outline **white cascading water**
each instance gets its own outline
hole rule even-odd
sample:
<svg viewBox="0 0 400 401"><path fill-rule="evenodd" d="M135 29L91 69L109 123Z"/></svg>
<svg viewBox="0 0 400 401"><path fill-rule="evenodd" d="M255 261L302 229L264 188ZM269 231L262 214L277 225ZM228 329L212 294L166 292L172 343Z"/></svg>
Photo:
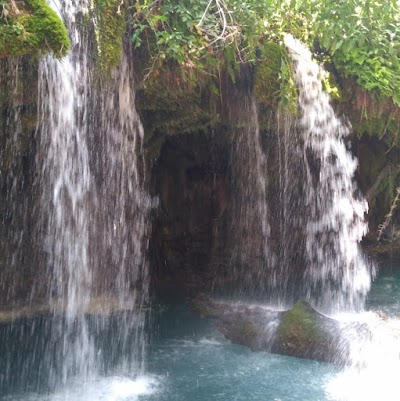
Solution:
<svg viewBox="0 0 400 401"><path fill-rule="evenodd" d="M235 189L232 194L232 219L231 235L232 247L231 256L232 274L239 276L239 292L248 295L260 294L273 287L269 282L277 280L274 275L275 257L269 246L270 229L267 196L267 177L265 173L267 169L267 159L262 147L256 102L254 96L247 94L237 94L233 97L239 103L231 102L235 105L230 117L233 125L238 127L234 130L232 145L232 153L233 185ZM265 274L267 272L269 279L267 280ZM265 285L268 281L268 289Z"/></svg>
<svg viewBox="0 0 400 401"><path fill-rule="evenodd" d="M400 319L396 317L385 316L380 312L374 312L370 311L357 314L339 314L334 317L342 322L356 322L363 325L363 330L357 330L345 328L340 335L350 341L350 354L348 360L348 366L344 367L343 371L335 375L326 385L326 392L329 400L338 401L374 401L378 400L395 401L399 400L398 385L398 373L400 369Z"/></svg>
<svg viewBox="0 0 400 401"><path fill-rule="evenodd" d="M90 0L51 1L52 7L58 12L69 30L72 46L71 53L61 61L48 57L40 63L39 78L39 121L36 133L39 139L37 162L38 170L38 187L41 191L39 211L47 258L48 274L44 279L49 283L49 301L53 309L52 332L47 353L43 358L50 375L50 387L55 388L75 378L79 379L79 391L83 394L82 383L94 382L99 374L137 375L143 372L145 347L144 328L145 316L144 307L148 294L148 276L145 256L147 221L151 200L144 190L144 165L142 148L143 130L135 108L133 73L125 55L116 73L97 90L91 81L90 36L82 21L85 13L90 16ZM107 345L101 346L101 340L94 338L100 334L116 337ZM130 386L133 395L139 390L133 381ZM117 313L119 318L113 319L110 313ZM69 387L65 394L72 394L73 388Z"/></svg>
<svg viewBox="0 0 400 401"><path fill-rule="evenodd" d="M298 295L297 291L300 286L298 281L298 277L293 277L293 268L298 262L300 250L299 237L296 233L301 232L298 227L300 219L301 202L303 198L302 193L302 185L299 181L299 173L302 168L302 162L299 157L301 147L299 139L295 134L294 127L294 117L283 112L279 111L276 116L277 124L275 131L277 136L278 174L279 200L275 201L278 205L279 219L279 226L274 235L277 241L278 254L277 261L275 268L277 271L277 279L274 284L280 298L278 305L281 305L283 309L288 309L297 299Z"/></svg>
<svg viewBox="0 0 400 401"><path fill-rule="evenodd" d="M349 133L349 128L336 116L329 102L329 96L323 91L322 80L324 72L319 65L312 60L311 51L290 35L286 35L285 44L293 61L296 83L299 89L299 106L301 115L298 124L304 140L304 157L307 175L307 183L305 212L307 217L305 222L307 267L305 273L304 282L308 284L308 296L319 309L327 312L361 310L371 283L371 271L360 249L359 243L368 230L364 217L368 209L367 203L361 196L356 194L357 190L353 177L358 163L347 149L343 138Z"/></svg>
<svg viewBox="0 0 400 401"><path fill-rule="evenodd" d="M357 192L353 177L358 163L346 148L343 138L349 133L349 129L335 115L329 103L329 97L323 90L321 81L324 71L312 59L311 52L297 40L288 34L284 40L294 64L296 82L299 89L299 103L301 115L299 121L299 129L303 133L307 178L307 190L306 253L308 260L304 280L309 283L308 296L317 308L331 314L336 319L343 323L342 337L350 346L347 365L326 384L326 392L328 399L334 401L375 401L379 399L387 401L398 400L397 376L400 369L400 319L373 312L362 312L367 294L370 288L371 278L375 273L373 267L369 267L359 247L359 243L367 230L364 218L368 205Z"/></svg>
<svg viewBox="0 0 400 401"><path fill-rule="evenodd" d="M40 211L43 221L45 240L45 249L48 256L49 271L46 280L50 280L49 299L54 298L58 308L65 309L66 322L58 321L56 331L62 331L62 378L64 382L74 374L80 375L84 380L88 378L94 364L94 351L89 335L87 324L83 314L87 307L91 297L92 277L89 262L89 207L92 179L90 171L87 139L88 123L87 114L89 89L87 61L88 54L87 41L82 36L75 19L80 7L74 1L56 2L51 3L62 16L70 16L69 20L65 21L70 33L73 50L66 58L60 61L49 56L39 64L39 123L37 131L40 136L38 159L39 175L41 191ZM53 378L54 383L59 379Z"/></svg>
<svg viewBox="0 0 400 401"><path fill-rule="evenodd" d="M156 204L143 189L145 177L142 145L144 133L143 128L135 107L134 72L128 61L128 56L124 54L120 65L113 78L102 88L101 105L101 133L95 131L93 141L100 143L100 184L97 190L98 195L96 201L98 210L96 231L102 233L98 246L96 264L104 271L110 272L109 266L114 266L114 271L105 278L105 282L116 296L120 309L130 311L127 315L120 315L118 324L120 347L117 352L121 354L121 369L125 369L133 363L136 371L143 372L144 368L146 342L144 336L145 313L143 309L147 307L149 275L146 256L144 250L148 247L147 222L148 212ZM129 348L134 343L136 349ZM132 308L136 313L132 315Z"/></svg>

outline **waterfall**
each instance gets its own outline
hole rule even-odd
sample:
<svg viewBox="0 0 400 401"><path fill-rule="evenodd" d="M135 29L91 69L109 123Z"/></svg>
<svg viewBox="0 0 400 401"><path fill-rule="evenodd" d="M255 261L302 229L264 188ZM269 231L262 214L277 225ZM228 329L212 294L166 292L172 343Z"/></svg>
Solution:
<svg viewBox="0 0 400 401"><path fill-rule="evenodd" d="M96 82L90 46L92 38L82 22L85 13L90 17L90 1L69 1L51 3L63 19L70 33L72 50L66 58L60 61L48 56L39 65L39 120L36 134L39 139L37 158L37 187L40 194L40 203L37 209L47 263L47 273L44 282L53 315L51 336L44 363L50 370L50 383L53 388L77 376L81 382L90 381L99 374L117 371L121 374L138 374L144 370L145 344L144 330L145 316L144 308L148 299L148 278L146 258L144 250L147 246L147 217L152 201L144 190L145 170L142 147L143 129L136 111L133 74L128 58L124 56L117 70L107 82ZM112 336L115 340L104 346L97 336ZM118 319L113 319L110 313L118 313Z"/></svg>
<svg viewBox="0 0 400 401"><path fill-rule="evenodd" d="M260 296L270 289L269 280L276 281L274 274L275 256L269 245L269 239L271 234L267 196L267 158L262 146L262 140L258 123L258 114L255 97L248 93L235 93L230 96L233 100L231 105L230 116L231 123L234 127L232 138L232 160L231 164L232 172L231 226L230 231L232 276L235 281L235 292L248 296Z"/></svg>
<svg viewBox="0 0 400 401"><path fill-rule="evenodd" d="M299 89L299 116L296 130L301 136L303 143L304 179L305 195L303 209L303 219L305 242L304 258L306 263L303 279L305 296L311 300L318 309L330 314L344 325L339 335L345 343L350 344L350 348L346 353L347 365L330 379L326 385L327 399L349 401L361 401L381 399L393 401L398 398L395 375L400 369L399 321L396 317L370 311L360 313L364 308L365 299L370 288L371 278L375 273L373 266L369 266L361 251L359 243L368 230L364 219L368 206L356 187L353 176L357 167L357 162L346 147L345 138L350 132L350 125L336 117L327 94L323 92L322 79L324 72L312 59L311 52L289 34L284 40L293 61L296 82Z"/></svg>
<svg viewBox="0 0 400 401"><path fill-rule="evenodd" d="M55 311L59 308L65 309L66 322L55 320L56 327L54 331L59 335L63 344L58 356L64 361L61 365L63 381L75 373L87 379L94 364L94 349L83 313L87 308L91 298L92 280L89 257L90 193L93 187L92 177L89 165L89 152L87 139L88 125L89 82L88 71L88 41L78 27L76 19L79 9L74 1L54 3L55 9L60 12L71 34L72 45L74 49L64 60L58 61L49 56L39 64L39 119L37 134L40 138L37 159L39 183L41 190L39 212L42 222L47 257L49 286L49 301L57 304Z"/></svg>
<svg viewBox="0 0 400 401"><path fill-rule="evenodd" d="M299 157L301 145L300 141L294 130L295 121L293 117L280 109L276 116L276 126L273 130L275 146L271 146L270 154L271 162L268 171L275 171L275 185L270 187L268 199L273 199L271 208L275 217L274 233L273 237L277 249L276 278L273 287L274 297L280 298L278 304L287 309L297 301L299 292L299 270L298 265L302 263L302 225L299 218L304 191L301 178L302 164Z"/></svg>
<svg viewBox="0 0 400 401"><path fill-rule="evenodd" d="M145 250L148 246L148 213L156 204L144 190L145 178L145 164L142 144L144 131L135 107L134 72L128 61L128 56L124 55L119 67L112 80L103 87L101 93L101 132L92 131L93 142L99 144L97 173L96 222L94 235L100 236L95 252L96 267L104 274L99 283L101 291L111 288L112 293L116 295L119 308L130 312L119 316L118 327L119 349L115 349L114 354L124 355L121 361L125 369L133 362L137 371L143 371L145 366L145 338L144 334L145 314L142 309L148 306L149 275ZM134 336L135 349L128 348Z"/></svg>
<svg viewBox="0 0 400 401"><path fill-rule="evenodd" d="M349 127L336 116L329 102L329 96L323 91L322 82L323 70L314 62L310 51L291 35L287 35L284 40L294 64L295 78L299 91L299 106L300 116L297 123L297 129L302 136L305 168L305 192L304 216L306 269L304 275L306 295L321 310L332 312L342 310L359 310L363 308L365 298L370 287L371 275L370 269L360 249L359 243L368 230L364 217L368 207L367 203L358 192L353 176L358 164L347 148L344 139L349 133Z"/></svg>

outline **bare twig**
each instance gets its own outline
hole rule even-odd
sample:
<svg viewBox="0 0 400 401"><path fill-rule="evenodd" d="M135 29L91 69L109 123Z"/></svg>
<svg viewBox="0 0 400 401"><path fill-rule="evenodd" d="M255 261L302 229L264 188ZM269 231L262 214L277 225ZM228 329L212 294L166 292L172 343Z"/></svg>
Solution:
<svg viewBox="0 0 400 401"><path fill-rule="evenodd" d="M118 8L116 13L119 15L121 15L121 7L123 6L124 2L124 0L121 0L120 5L119 3Z"/></svg>
<svg viewBox="0 0 400 401"><path fill-rule="evenodd" d="M4 2L2 6L1 18L5 19L8 25L7 18L9 16L9 12L5 6L5 4Z"/></svg>
<svg viewBox="0 0 400 401"><path fill-rule="evenodd" d="M15 2L15 0L8 0L10 4L12 12L16 15L20 14L20 11L17 6Z"/></svg>
<svg viewBox="0 0 400 401"><path fill-rule="evenodd" d="M198 24L196 25L199 27L201 27L205 18L210 7L214 0L210 0Z"/></svg>
<svg viewBox="0 0 400 401"><path fill-rule="evenodd" d="M385 217L385 221L381 224L378 226L378 230L377 241L379 242L384 232L390 223L392 219L394 210L396 209L400 196L400 186L396 188L396 195L392 203L391 208L389 212Z"/></svg>
<svg viewBox="0 0 400 401"><path fill-rule="evenodd" d="M236 23L233 17L233 13L229 10L227 5L224 0L210 0L207 4L207 6L197 26L210 40L210 42L196 51L203 50L232 39L238 49L240 48L239 43L240 32ZM217 26L220 25L220 32L214 34L203 28L205 18L212 8L216 9L213 15L217 21Z"/></svg>

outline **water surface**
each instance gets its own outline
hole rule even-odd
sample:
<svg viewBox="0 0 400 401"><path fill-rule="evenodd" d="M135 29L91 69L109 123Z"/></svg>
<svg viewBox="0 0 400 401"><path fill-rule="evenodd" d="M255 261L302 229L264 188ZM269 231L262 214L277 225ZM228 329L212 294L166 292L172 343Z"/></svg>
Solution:
<svg viewBox="0 0 400 401"><path fill-rule="evenodd" d="M98 369L94 375L84 383L79 377L53 387L49 378L60 367L50 366L43 360L44 348L52 345L58 339L51 339L49 330L52 326L46 317L20 320L11 324L0 326L0 400L17 401L218 401L375 401L379 400L398 401L397 379L399 359L396 353L396 338L391 335L387 327L399 325L400 307L400 270L383 269L374 283L368 299L368 308L381 310L390 317L383 325L375 313L367 312L351 317L366 322L375 330L376 341L361 348L361 355L367 362L367 366L342 370L331 365L284 356L253 352L245 347L233 344L222 336L215 328L213 322L199 318L190 311L190 299L166 300L154 304L151 321L153 334L148 349L147 375L138 375L134 365L126 366L120 363L127 358L119 352L116 332L118 316L112 317L106 325L92 319L90 325L97 354Z"/></svg>

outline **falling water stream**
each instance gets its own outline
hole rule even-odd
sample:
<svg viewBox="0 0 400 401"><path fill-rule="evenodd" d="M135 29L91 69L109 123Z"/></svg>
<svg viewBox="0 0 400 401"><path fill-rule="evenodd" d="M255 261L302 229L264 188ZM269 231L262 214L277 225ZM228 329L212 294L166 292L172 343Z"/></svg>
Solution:
<svg viewBox="0 0 400 401"><path fill-rule="evenodd" d="M8 328L8 338L16 337L24 338L29 347L17 351L13 346L5 352L6 376L0 376L2 393L4 384L18 393L26 392L28 399L100 400L104 396L113 399L132 397L149 391L143 380L138 378L144 371L146 341L144 331L148 293L148 278L146 258L143 250L147 247L147 216L153 202L143 189L145 178L142 148L143 130L135 108L133 72L125 55L113 76L94 90L89 30L83 28L82 20L91 8L91 1L51 1L52 6L63 19L70 33L72 50L62 62L49 56L39 63L39 114L36 135L38 142L36 181L35 186L40 200L35 208L37 216L37 231L42 249L42 276L32 287L30 297L32 304L40 304L37 310L50 312L51 317L28 318ZM34 339L34 346L26 336L29 332ZM105 342L104 337L111 337L115 341ZM24 360L22 369L18 361Z"/></svg>
<svg viewBox="0 0 400 401"><path fill-rule="evenodd" d="M390 274L373 288L367 312L363 309L374 272L361 253L359 243L367 228L364 220L367 204L358 193L353 177L357 165L344 142L350 128L336 117L322 88L320 67L312 60L311 54L301 43L289 36L284 39L292 58L299 92L299 117L297 121L283 119L278 147L279 169L278 176L279 198L284 207L277 218L281 241L290 236L293 227L285 222L293 216L291 187L300 165L302 181L295 184L305 196L297 205L300 209L296 229L304 233L303 251L293 244L274 252L268 243L273 236L268 198L267 160L260 135L256 105L251 93L239 102L248 118L238 130L233 156L244 156L245 162L232 167L240 184L232 209L237 216L232 262L238 263L242 272L259 260L271 280L269 284L258 283L254 287L271 295L278 288L281 298L273 303L282 305L294 301L281 277L291 271L292 253L300 254L306 266L300 279L291 279L298 287L296 294L307 299L318 309L343 323L342 335L351 340L350 356L347 367L336 367L289 357L251 352L224 339L211 324L190 314L187 300L161 302L153 313L158 321L158 335L149 346L145 337L149 279L145 251L148 239L147 216L154 203L144 190L146 180L142 148L143 128L135 108L134 76L127 48L118 68L109 81L93 89L88 32L81 30L79 20L91 7L90 0L51 1L70 31L73 51L62 62L46 57L39 66L39 120L36 131L38 141L36 190L41 195L35 212L38 216L38 242L42 243L43 281L32 287L31 300L40 295L49 307L50 315L23 318L8 325L0 324L0 334L7 337L7 345L1 343L0 378L0 400L49 401L134 401L259 400L278 401L398 401L397 374L400 370L400 296L396 293L383 314L374 311L388 300L373 295L399 289L400 279ZM264 273L251 270L243 276L249 281L264 279ZM348 321L360 321L365 329L362 333L349 329ZM255 243L251 242L251 229L260 235ZM290 141L291 134L298 135L298 140Z"/></svg>
<svg viewBox="0 0 400 401"><path fill-rule="evenodd" d="M284 40L293 61L296 82L299 89L299 113L298 130L303 134L307 195L305 200L306 266L304 277L307 298L316 308L329 314L343 324L341 336L350 343L350 352L345 369L326 385L328 399L349 401L385 399L394 400L398 398L393 372L400 372L400 321L396 316L399 312L392 316L370 311L365 312L365 303L375 272L374 266L369 266L358 245L368 230L364 219L368 206L355 186L353 176L357 166L357 162L346 147L344 140L350 128L335 115L328 96L322 89L322 79L324 72L318 64L312 60L311 52L290 34ZM358 328L347 326L347 322L359 322Z"/></svg>
<svg viewBox="0 0 400 401"><path fill-rule="evenodd" d="M232 194L231 205L231 221L230 240L232 245L230 254L232 270L231 275L240 279L234 283L234 295L254 293L260 293L265 294L268 288L264 274L268 268L271 273L275 264L274 255L269 246L270 230L266 188L267 188L267 178L265 172L267 168L267 160L262 148L255 97L251 94L235 94L231 107L234 109L230 111L232 124L237 128L233 130L232 149L233 186L235 190ZM264 261L268 261L268 265Z"/></svg>
<svg viewBox="0 0 400 401"><path fill-rule="evenodd" d="M87 138L88 128L88 102L89 90L87 41L81 33L76 23L78 10L73 0L64 3L54 3L56 10L70 16L67 22L75 50L61 62L49 56L40 63L39 80L39 122L37 133L40 137L40 151L38 155L39 185L41 189L40 214L44 231L44 239L48 268L47 276L50 278L49 301L54 300L55 306L65 310L66 320L56 320L54 330L61 332L62 347L57 353L62 360L62 379L64 383L72 375L77 374L87 380L95 364L95 353L84 315L91 298L93 276L90 268L89 251L90 192L94 189L89 164L89 154Z"/></svg>
<svg viewBox="0 0 400 401"><path fill-rule="evenodd" d="M308 297L321 309L326 311L355 310L362 309L371 282L371 271L362 254L359 243L368 230L364 217L368 209L367 203L357 192L353 177L357 166L357 162L346 147L344 140L350 129L336 116L329 102L329 96L323 91L322 80L324 72L318 64L313 61L311 52L291 35L287 35L284 40L294 64L295 77L299 92L299 107L301 115L298 122L298 128L302 134L306 175L305 207L306 249L307 266L304 279L308 284Z"/></svg>

